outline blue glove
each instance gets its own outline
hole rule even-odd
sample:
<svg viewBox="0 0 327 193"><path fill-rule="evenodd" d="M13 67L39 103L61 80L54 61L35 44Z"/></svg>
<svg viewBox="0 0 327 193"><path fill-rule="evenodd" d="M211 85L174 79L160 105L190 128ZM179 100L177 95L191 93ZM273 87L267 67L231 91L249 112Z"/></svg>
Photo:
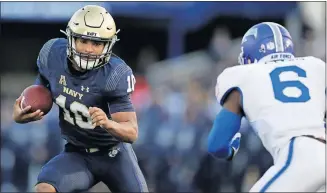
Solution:
<svg viewBox="0 0 327 193"><path fill-rule="evenodd" d="M237 153L240 147L241 133L240 134L239 132L235 134L230 143L231 153L227 159L228 161L229 159L229 161L233 159L233 158Z"/></svg>

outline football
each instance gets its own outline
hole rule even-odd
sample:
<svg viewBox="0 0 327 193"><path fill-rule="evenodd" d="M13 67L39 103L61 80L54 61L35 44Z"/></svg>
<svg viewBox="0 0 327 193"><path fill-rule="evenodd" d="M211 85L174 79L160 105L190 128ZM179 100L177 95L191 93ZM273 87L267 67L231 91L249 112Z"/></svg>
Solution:
<svg viewBox="0 0 327 193"><path fill-rule="evenodd" d="M25 108L25 107L30 105L31 107L30 112L34 112L39 109L46 115L51 109L53 103L51 93L46 87L39 85L33 85L28 87L23 91L22 95L23 97L21 101L21 109Z"/></svg>

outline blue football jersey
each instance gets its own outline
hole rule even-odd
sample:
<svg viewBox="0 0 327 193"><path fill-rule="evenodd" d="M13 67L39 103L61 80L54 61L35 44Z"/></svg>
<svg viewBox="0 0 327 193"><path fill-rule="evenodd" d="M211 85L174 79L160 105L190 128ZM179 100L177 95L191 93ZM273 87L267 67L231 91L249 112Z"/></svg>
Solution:
<svg viewBox="0 0 327 193"><path fill-rule="evenodd" d="M78 146L91 148L92 147L109 147L118 143L120 141L104 129L100 127L96 127L92 126L92 121L88 111L88 107L97 107L102 109L110 119L110 114L118 112L129 112L134 111L130 98L130 94L134 89L135 80L131 68L120 58L113 54L107 64L99 68L88 71L80 75L73 74L70 70L68 65L71 65L67 57L67 39L59 38L52 39L45 43L40 52L37 60L37 64L40 75L45 79L52 94L53 100L60 108L59 115L59 124L61 128L63 138L67 140L68 142Z"/></svg>

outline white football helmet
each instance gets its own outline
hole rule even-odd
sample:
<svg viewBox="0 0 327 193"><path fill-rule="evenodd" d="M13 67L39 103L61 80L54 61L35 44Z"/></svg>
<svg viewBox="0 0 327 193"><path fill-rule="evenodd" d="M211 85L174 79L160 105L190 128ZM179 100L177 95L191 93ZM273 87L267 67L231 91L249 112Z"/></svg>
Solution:
<svg viewBox="0 0 327 193"><path fill-rule="evenodd" d="M67 53L68 57L73 63L77 64L81 69L88 70L102 66L108 62L112 53L112 48L116 41L118 41L117 34L120 30L116 31L116 26L114 21L111 15L107 12L105 8L95 5L87 5L74 13L69 22L65 32L61 30L67 37L68 41ZM96 55L84 54L76 52L75 38L80 38L92 40L97 41L105 42L105 46L101 55Z"/></svg>

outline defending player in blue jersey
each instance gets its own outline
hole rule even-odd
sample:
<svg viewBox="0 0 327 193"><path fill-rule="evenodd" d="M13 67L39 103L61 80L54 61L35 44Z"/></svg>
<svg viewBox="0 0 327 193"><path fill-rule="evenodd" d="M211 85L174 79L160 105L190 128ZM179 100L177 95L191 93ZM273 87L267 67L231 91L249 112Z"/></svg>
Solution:
<svg viewBox="0 0 327 193"><path fill-rule="evenodd" d="M100 181L104 182L112 192L148 192L147 185L139 167L131 145L138 137L138 127L136 115L130 99L130 94L134 89L135 79L129 66L121 59L112 53L112 49L117 40L117 33L115 23L112 17L102 6L85 6L77 11L72 17L65 32L67 39L60 38L52 39L45 43L40 52L37 61L39 73L36 83L47 86L51 92L54 102L60 107L59 122L63 137L67 142L64 151L49 161L42 169L37 179L36 192L78 192L85 191ZM21 123L38 120L42 118L43 113L38 111L28 114L18 106L20 97L14 106L14 121Z"/></svg>
<svg viewBox="0 0 327 193"><path fill-rule="evenodd" d="M308 192L325 191L325 185L326 135L324 126L325 104L325 82L326 62L312 56L304 57L295 57L293 42L288 30L279 24L268 22L263 22L252 27L245 33L241 44L240 65L225 69L217 78L216 93L217 100L223 107L215 119L212 129L208 138L208 151L216 157L221 158L232 159L239 147L240 137L239 131L242 117L246 117L266 149L274 159L274 164L269 169L251 189L250 192Z"/></svg>

